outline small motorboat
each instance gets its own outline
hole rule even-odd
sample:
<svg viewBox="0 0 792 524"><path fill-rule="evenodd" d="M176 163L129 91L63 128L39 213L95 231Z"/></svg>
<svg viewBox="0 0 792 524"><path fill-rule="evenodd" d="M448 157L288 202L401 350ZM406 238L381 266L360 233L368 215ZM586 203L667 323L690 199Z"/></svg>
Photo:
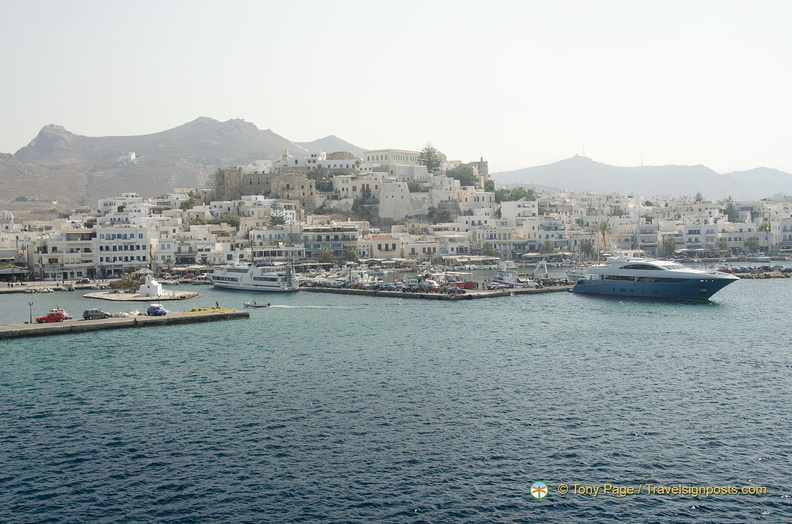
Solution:
<svg viewBox="0 0 792 524"><path fill-rule="evenodd" d="M258 303L255 299L252 301L242 303L247 307L269 307L271 303Z"/></svg>

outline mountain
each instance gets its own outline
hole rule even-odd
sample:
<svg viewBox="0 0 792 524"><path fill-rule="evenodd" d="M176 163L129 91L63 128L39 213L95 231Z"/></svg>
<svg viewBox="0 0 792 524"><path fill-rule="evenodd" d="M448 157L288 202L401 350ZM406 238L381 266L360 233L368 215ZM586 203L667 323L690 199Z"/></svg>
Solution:
<svg viewBox="0 0 792 524"><path fill-rule="evenodd" d="M706 197L718 199L730 196L738 200L758 200L779 193L792 194L792 174L770 168L758 168L747 171L720 174L702 165L690 166L669 165L661 166L619 167L596 162L589 158L576 155L570 158L551 164L492 174L491 178L499 185L522 185L534 187L549 187L573 191L602 193L623 192L634 192L644 196L663 195L694 195L699 192Z"/></svg>
<svg viewBox="0 0 792 524"><path fill-rule="evenodd" d="M365 150L357 146L351 144L333 135L331 135L324 138L310 142L296 142L296 144L300 146L307 152L313 152L322 151L327 153L338 152L348 152L358 158L362 158Z"/></svg>
<svg viewBox="0 0 792 524"><path fill-rule="evenodd" d="M253 124L237 118L223 123L205 116L172 129L148 135L119 137L88 137L75 134L58 125L46 125L31 142L13 155L0 155L0 190L6 199L11 200L21 196L58 201L63 204L95 206L98 199L119 195L124 192L135 192L144 197L158 196L180 187L193 188L206 187L209 176L219 168L243 166L257 160L279 159L285 150L302 155L320 150L327 152L346 151L362 156L363 149L331 136L312 142L297 144L269 130L260 130Z"/></svg>

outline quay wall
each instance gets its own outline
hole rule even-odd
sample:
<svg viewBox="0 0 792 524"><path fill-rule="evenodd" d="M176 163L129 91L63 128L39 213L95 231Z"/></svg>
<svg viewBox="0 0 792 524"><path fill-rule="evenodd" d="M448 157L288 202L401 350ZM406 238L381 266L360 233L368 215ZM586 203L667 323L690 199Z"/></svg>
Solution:
<svg viewBox="0 0 792 524"><path fill-rule="evenodd" d="M511 288L496 290L468 290L463 294L450 295L441 293L376 290L365 290L345 288L301 287L300 291L319 293L344 294L350 295L416 299L454 301L501 297L567 291L571 289L572 285L559 285L539 288Z"/></svg>
<svg viewBox="0 0 792 524"><path fill-rule="evenodd" d="M249 318L250 314L246 311L228 310L199 310L191 312L171 312L164 316L150 316L140 315L132 317L112 318L97 320L88 320L76 319L53 323L34 323L12 324L0 326L0 339L48 335L57 335L115 329L161 326L236 319L243 318Z"/></svg>

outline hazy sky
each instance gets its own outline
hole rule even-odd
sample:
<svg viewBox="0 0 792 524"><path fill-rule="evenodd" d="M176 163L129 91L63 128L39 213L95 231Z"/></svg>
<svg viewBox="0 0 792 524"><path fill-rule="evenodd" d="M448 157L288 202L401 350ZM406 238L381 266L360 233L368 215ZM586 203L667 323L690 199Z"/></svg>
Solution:
<svg viewBox="0 0 792 524"><path fill-rule="evenodd" d="M51 122L85 136L127 136L160 132L204 116L223 121L238 117L294 141L309 141L333 134L363 148L421 149L428 141L453 160L489 160L491 171L545 164L583 153L597 161L615 165L703 164L722 172L765 166L792 172L792 65L792 1L531 1L309 1L291 0L157 1L0 0L2 63L0 153L15 153Z"/></svg>

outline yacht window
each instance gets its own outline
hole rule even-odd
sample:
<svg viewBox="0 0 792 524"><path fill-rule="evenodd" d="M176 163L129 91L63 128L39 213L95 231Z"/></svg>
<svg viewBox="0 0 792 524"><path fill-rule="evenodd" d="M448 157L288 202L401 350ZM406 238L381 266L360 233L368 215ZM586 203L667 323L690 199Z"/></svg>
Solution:
<svg viewBox="0 0 792 524"><path fill-rule="evenodd" d="M622 269L643 270L662 270L662 268L655 266L647 264L641 263L635 264L628 264L622 267Z"/></svg>

